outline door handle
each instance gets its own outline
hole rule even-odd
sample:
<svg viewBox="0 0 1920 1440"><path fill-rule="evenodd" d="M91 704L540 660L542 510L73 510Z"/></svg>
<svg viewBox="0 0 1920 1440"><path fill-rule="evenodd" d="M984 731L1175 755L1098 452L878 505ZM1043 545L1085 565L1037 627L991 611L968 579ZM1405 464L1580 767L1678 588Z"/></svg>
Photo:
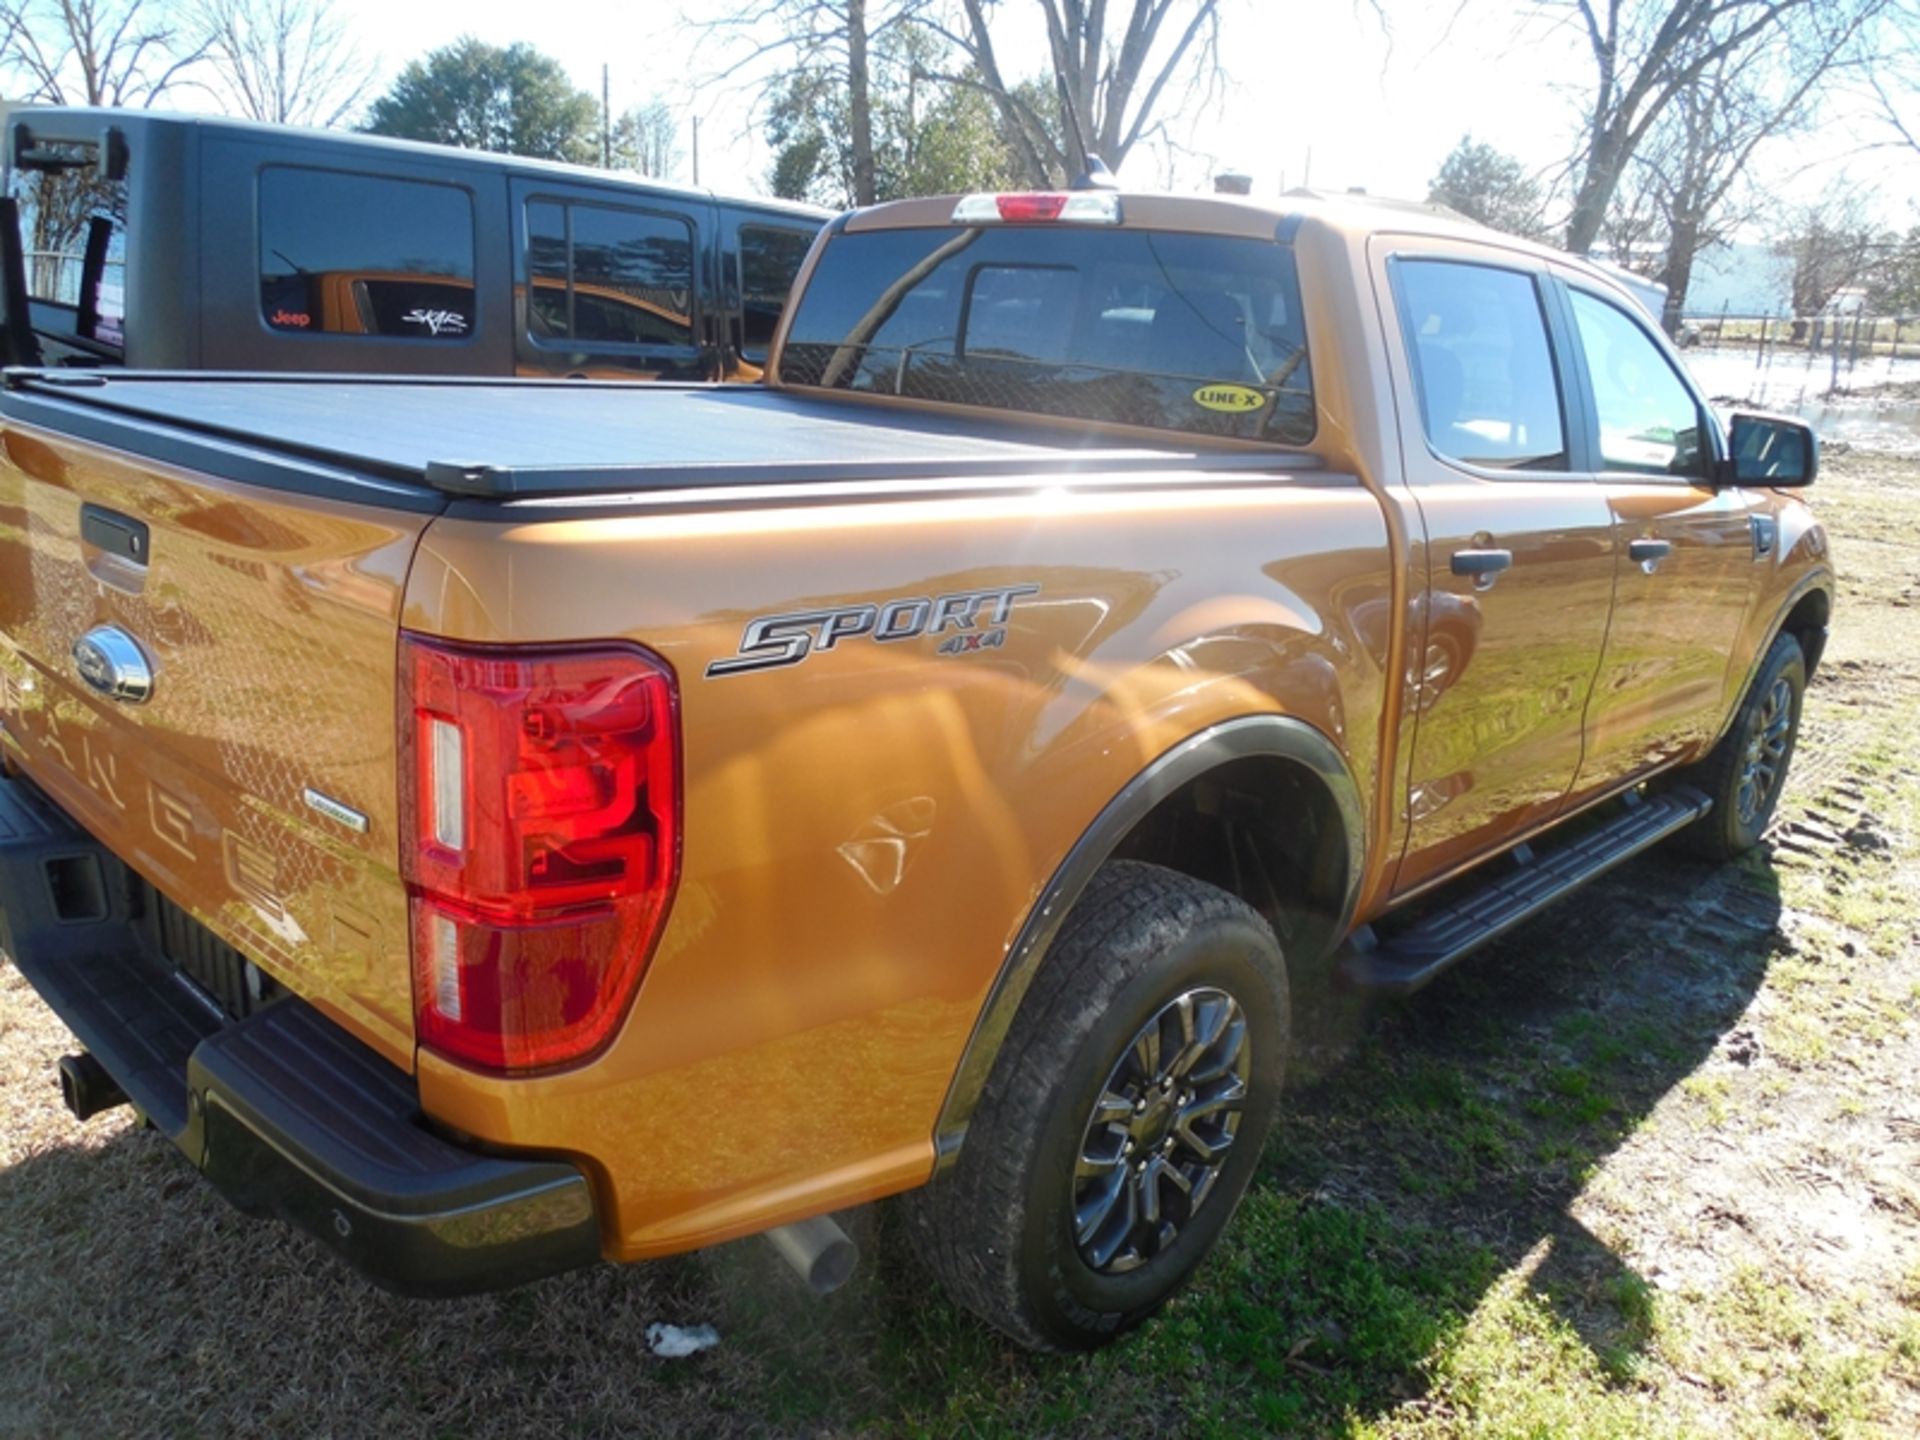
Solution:
<svg viewBox="0 0 1920 1440"><path fill-rule="evenodd" d="M1453 552L1450 563L1453 575L1472 578L1476 590L1490 587L1498 575L1513 565L1512 551L1505 549L1486 548L1482 549L1464 549Z"/></svg>
<svg viewBox="0 0 1920 1440"><path fill-rule="evenodd" d="M150 550L149 528L145 523L98 505L85 502L81 512L81 531L83 539L106 553L114 554L141 566L148 565Z"/></svg>
<svg viewBox="0 0 1920 1440"><path fill-rule="evenodd" d="M1628 547L1628 553L1630 560L1641 565L1647 574L1652 574L1659 564L1670 555L1672 548L1671 542L1663 539L1644 537L1631 540Z"/></svg>

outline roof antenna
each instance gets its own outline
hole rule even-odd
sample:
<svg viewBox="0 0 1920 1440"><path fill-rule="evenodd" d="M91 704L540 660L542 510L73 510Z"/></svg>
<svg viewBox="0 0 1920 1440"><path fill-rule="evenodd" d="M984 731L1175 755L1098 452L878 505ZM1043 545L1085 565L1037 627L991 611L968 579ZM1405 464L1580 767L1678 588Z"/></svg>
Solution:
<svg viewBox="0 0 1920 1440"><path fill-rule="evenodd" d="M1073 180L1070 188L1076 191L1093 190L1118 190L1120 186L1117 179L1098 155L1088 154L1086 172Z"/></svg>

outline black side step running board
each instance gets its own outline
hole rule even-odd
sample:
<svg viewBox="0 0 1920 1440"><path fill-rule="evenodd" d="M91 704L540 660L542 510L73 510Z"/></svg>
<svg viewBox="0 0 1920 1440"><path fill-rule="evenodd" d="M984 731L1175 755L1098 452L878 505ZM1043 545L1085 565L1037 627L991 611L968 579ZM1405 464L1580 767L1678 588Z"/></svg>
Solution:
<svg viewBox="0 0 1920 1440"><path fill-rule="evenodd" d="M1607 823L1550 852L1538 856L1522 845L1513 854L1521 863L1490 884L1429 915L1389 940L1370 944L1367 930L1348 940L1335 960L1340 978L1357 988L1398 996L1417 990L1464 956L1504 934L1555 901L1704 815L1713 806L1709 796L1682 786L1653 796L1627 795L1625 808Z"/></svg>

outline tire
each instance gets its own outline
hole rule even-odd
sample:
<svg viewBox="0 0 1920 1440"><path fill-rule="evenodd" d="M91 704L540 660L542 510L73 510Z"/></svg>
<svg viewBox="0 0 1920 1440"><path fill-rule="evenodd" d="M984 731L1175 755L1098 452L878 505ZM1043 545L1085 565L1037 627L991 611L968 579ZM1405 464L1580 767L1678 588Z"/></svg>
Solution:
<svg viewBox="0 0 1920 1440"><path fill-rule="evenodd" d="M1705 759L1673 774L1673 782L1698 787L1711 797L1714 809L1676 836L1676 842L1691 853L1708 860L1725 862L1755 847L1774 815L1795 747L1807 677L1803 652L1795 636L1784 632L1775 639L1725 735Z"/></svg>
<svg viewBox="0 0 1920 1440"><path fill-rule="evenodd" d="M1290 1016L1285 966L1272 930L1254 910L1223 890L1156 865L1120 860L1101 868L1073 910L1015 1017L952 1170L902 1201L914 1251L956 1302L1030 1348L1059 1351L1095 1349L1150 1316L1179 1288L1208 1251L1244 1194L1275 1116L1284 1073ZM1143 1066L1149 1022L1159 1039L1157 1074L1173 1074L1190 1048L1175 1044L1185 1021L1199 1038L1215 1037L1170 1089L1154 1084ZM1149 1194L1159 1202L1166 1230L1127 1220ZM1106 1100L1105 1121L1094 1122L1095 1100ZM1188 1209L1181 1185L1200 1197ZM1211 1148L1221 1157L1210 1167L1202 1152Z"/></svg>

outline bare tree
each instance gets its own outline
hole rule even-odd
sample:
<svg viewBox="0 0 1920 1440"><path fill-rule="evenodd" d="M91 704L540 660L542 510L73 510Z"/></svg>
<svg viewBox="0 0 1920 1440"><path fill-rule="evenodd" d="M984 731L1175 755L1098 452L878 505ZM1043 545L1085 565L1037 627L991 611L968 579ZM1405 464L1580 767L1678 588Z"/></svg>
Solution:
<svg viewBox="0 0 1920 1440"><path fill-rule="evenodd" d="M786 63L760 75L756 82L761 100L791 92L796 81L824 73L845 90L854 197L857 204L873 204L877 194L872 89L872 48L889 29L909 23L927 0L743 0L734 0L733 8L717 18L691 22L735 41L735 54L713 79L730 80L752 73L759 63L774 57Z"/></svg>
<svg viewBox="0 0 1920 1440"><path fill-rule="evenodd" d="M206 60L234 108L253 119L273 123L331 127L342 123L364 102L373 77L373 64L358 48L332 0L200 0L189 12L207 37Z"/></svg>
<svg viewBox="0 0 1920 1440"><path fill-rule="evenodd" d="M1774 237L1773 253L1791 267L1792 310L1796 317L1818 316L1841 291L1856 287L1867 278L1879 253L1888 247L1887 239L1872 222L1864 194L1855 186L1843 180L1835 183L1820 200L1794 211Z"/></svg>
<svg viewBox="0 0 1920 1440"><path fill-rule="evenodd" d="M1019 156L1035 181L1059 181L1084 171L1091 154L1117 168L1137 143L1165 132L1164 104L1172 93L1189 100L1219 81L1219 0L1139 0L1111 10L1105 0L1025 0L1039 9L1045 22L1060 113L1057 128L1019 83L1009 83L997 52L990 22L995 0L961 0L958 21L934 25L967 55L969 73L945 77L950 83L979 86L992 95Z"/></svg>
<svg viewBox="0 0 1920 1440"><path fill-rule="evenodd" d="M155 0L13 0L0 5L0 73L8 91L20 98L53 104L128 107L150 106L183 78L207 51L206 39L182 21L176 11Z"/></svg>
<svg viewBox="0 0 1920 1440"><path fill-rule="evenodd" d="M614 122L611 146L614 167L631 170L648 177L659 179L670 178L678 169L681 157L678 141L678 125L669 106L658 98L629 110Z"/></svg>
<svg viewBox="0 0 1920 1440"><path fill-rule="evenodd" d="M1823 36L1846 25L1868 25L1888 9L1892 0L1538 0L1538 4L1579 27L1593 64L1593 81L1583 100L1584 117L1573 204L1566 235L1567 249L1585 254L1599 234L1613 195L1635 154L1666 110L1716 63L1742 64L1764 49L1824 44Z"/></svg>
<svg viewBox="0 0 1920 1440"><path fill-rule="evenodd" d="M1609 259L1650 278L1658 269L1668 230L1653 176L1647 167L1636 162L1623 176L1604 219L1597 240Z"/></svg>
<svg viewBox="0 0 1920 1440"><path fill-rule="evenodd" d="M1904 83L1889 81L1884 75L1876 74L1869 77L1869 83L1880 106L1880 117L1896 137L1891 143L1920 154L1920 86L1912 78L1913 71L1909 68L1901 71ZM1909 64L1920 64L1920 46L1916 46Z"/></svg>
<svg viewBox="0 0 1920 1440"><path fill-rule="evenodd" d="M1645 181L1641 188L1664 224L1665 256L1658 278L1667 288L1666 327L1677 327L1697 254L1751 216L1731 204L1747 181L1749 163L1766 141L1785 135L1803 123L1811 103L1839 73L1865 64L1870 57L1860 43L1871 16L1866 6L1836 13L1832 25L1810 18L1797 45L1763 54L1723 57L1705 68L1693 84L1678 92L1634 160Z"/></svg>

